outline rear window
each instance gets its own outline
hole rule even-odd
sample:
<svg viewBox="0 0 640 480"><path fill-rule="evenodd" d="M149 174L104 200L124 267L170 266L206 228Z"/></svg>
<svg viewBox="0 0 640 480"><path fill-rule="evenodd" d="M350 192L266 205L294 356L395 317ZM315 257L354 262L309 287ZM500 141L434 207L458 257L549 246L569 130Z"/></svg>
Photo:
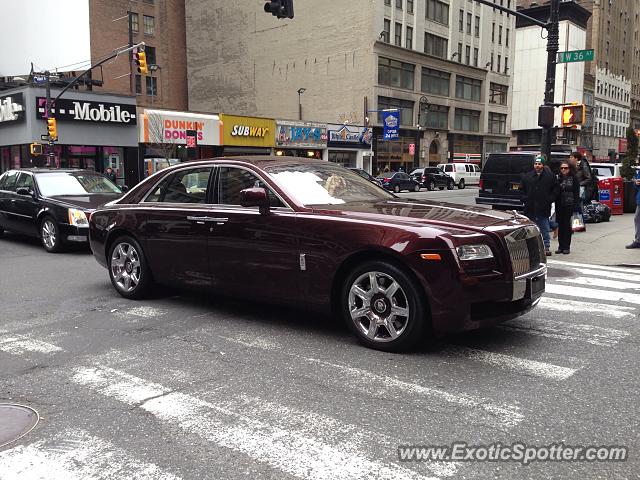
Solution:
<svg viewBox="0 0 640 480"><path fill-rule="evenodd" d="M598 167L592 167L592 169L598 177L613 177L614 175L614 166L608 167L600 166L596 166Z"/></svg>
<svg viewBox="0 0 640 480"><path fill-rule="evenodd" d="M483 174L520 174L530 172L533 168L534 157L531 155L493 154L488 157L483 170Z"/></svg>

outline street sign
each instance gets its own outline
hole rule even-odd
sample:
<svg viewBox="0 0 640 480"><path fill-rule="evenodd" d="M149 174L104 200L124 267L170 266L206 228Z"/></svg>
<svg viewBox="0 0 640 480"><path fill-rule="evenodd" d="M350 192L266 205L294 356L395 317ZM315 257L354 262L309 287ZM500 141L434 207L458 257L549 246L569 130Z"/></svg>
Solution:
<svg viewBox="0 0 640 480"><path fill-rule="evenodd" d="M578 50L574 51L558 52L557 64L558 63L581 62L592 61L594 60L594 52L593 48L588 50Z"/></svg>

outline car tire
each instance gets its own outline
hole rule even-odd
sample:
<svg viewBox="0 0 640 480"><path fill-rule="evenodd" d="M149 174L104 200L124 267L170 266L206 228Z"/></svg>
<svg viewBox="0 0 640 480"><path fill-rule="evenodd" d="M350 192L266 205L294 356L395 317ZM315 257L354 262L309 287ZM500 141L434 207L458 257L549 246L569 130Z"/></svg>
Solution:
<svg viewBox="0 0 640 480"><path fill-rule="evenodd" d="M117 238L110 246L107 258L109 275L112 284L118 293L122 296L129 299L140 299L145 297L153 282L149 268L141 246L134 238L126 235Z"/></svg>
<svg viewBox="0 0 640 480"><path fill-rule="evenodd" d="M409 350L423 340L429 329L429 317L423 293L417 286L418 282L392 263L384 261L367 261L353 269L345 278L342 289L340 310L347 324L361 343L371 348L384 351L397 352Z"/></svg>
<svg viewBox="0 0 640 480"><path fill-rule="evenodd" d="M417 183L414 187L414 192L419 192L420 190L420 185L418 184Z"/></svg>
<svg viewBox="0 0 640 480"><path fill-rule="evenodd" d="M46 215L40 220L39 233L41 242L46 251L50 253L58 253L64 250L64 246L59 226L53 217Z"/></svg>
<svg viewBox="0 0 640 480"><path fill-rule="evenodd" d="M464 179L460 179L459 183L458 184L458 188L460 189L464 189L465 187L465 183Z"/></svg>
<svg viewBox="0 0 640 480"><path fill-rule="evenodd" d="M434 181L432 179L428 184L428 190L431 191L435 190L435 186L436 186Z"/></svg>
<svg viewBox="0 0 640 480"><path fill-rule="evenodd" d="M447 184L447 189L449 190L453 190L455 186L453 181L449 181Z"/></svg>
<svg viewBox="0 0 640 480"><path fill-rule="evenodd" d="M401 190L399 186L400 185L396 185L393 188L393 190L395 193L399 193Z"/></svg>

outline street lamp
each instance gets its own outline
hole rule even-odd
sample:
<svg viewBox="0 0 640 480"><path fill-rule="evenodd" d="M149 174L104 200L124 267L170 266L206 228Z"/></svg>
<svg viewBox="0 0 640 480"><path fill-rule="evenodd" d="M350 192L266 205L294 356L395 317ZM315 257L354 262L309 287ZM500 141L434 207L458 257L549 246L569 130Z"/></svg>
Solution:
<svg viewBox="0 0 640 480"><path fill-rule="evenodd" d="M297 91L299 98L299 120L302 120L302 112L301 99L301 95L307 90L304 88L299 88Z"/></svg>

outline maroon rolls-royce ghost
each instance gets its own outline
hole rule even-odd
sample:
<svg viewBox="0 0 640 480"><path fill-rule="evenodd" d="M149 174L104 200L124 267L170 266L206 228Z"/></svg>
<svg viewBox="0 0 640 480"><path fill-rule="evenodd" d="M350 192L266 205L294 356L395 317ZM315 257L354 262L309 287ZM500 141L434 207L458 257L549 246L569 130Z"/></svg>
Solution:
<svg viewBox="0 0 640 480"><path fill-rule="evenodd" d="M545 289L546 260L539 230L523 216L471 207L399 198L341 166L327 162L281 157L218 158L180 164L153 175L120 199L103 206L90 216L90 244L97 261L107 268L114 288L125 298L141 298L156 283L207 289L240 297L305 305L342 315L357 337L369 347L392 351L406 350L433 332L451 332L487 326L522 315L536 305Z"/></svg>

